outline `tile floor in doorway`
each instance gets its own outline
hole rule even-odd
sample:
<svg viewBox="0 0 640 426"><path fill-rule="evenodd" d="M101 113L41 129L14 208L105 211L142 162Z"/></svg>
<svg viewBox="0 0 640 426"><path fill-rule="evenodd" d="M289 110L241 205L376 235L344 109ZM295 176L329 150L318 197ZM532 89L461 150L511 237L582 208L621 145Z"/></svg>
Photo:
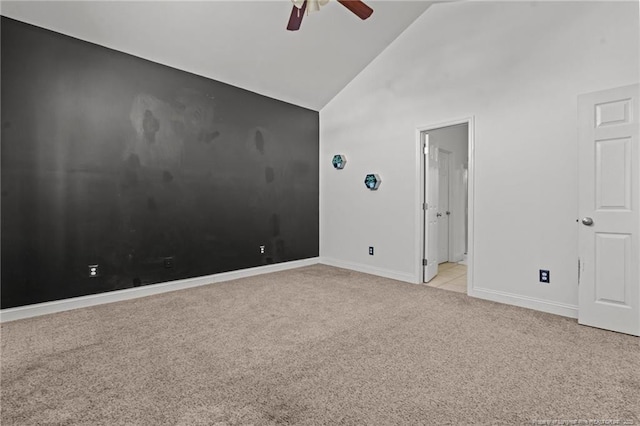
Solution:
<svg viewBox="0 0 640 426"><path fill-rule="evenodd" d="M455 291L467 294L467 269L466 265L455 263L446 262L439 265L438 270L438 275L432 279L429 283L426 283L427 286L436 287L441 289Z"/></svg>

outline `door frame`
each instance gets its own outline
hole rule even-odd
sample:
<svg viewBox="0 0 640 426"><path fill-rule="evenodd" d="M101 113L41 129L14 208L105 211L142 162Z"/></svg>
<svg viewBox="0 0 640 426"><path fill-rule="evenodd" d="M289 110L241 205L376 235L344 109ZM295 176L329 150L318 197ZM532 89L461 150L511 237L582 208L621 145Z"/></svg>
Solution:
<svg viewBox="0 0 640 426"><path fill-rule="evenodd" d="M425 178L426 168L421 134L441 128L464 124L468 125L468 177L467 204L468 208L467 229L468 233L467 240L467 295L472 292L474 280L474 258L475 246L474 242L475 190L475 117L471 116L453 120L420 126L416 128L415 135L415 176L416 188L414 196L416 201L414 206L416 231L414 247L415 257L414 266L415 264L414 283L423 284L423 264L425 237L423 206L425 202Z"/></svg>

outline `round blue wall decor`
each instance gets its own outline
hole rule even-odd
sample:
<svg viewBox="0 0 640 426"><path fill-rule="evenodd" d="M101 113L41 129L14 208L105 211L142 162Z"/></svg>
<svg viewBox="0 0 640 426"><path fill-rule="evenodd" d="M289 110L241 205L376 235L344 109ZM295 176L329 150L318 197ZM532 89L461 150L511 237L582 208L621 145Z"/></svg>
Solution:
<svg viewBox="0 0 640 426"><path fill-rule="evenodd" d="M343 169L346 163L346 159L345 155L337 154L333 156L332 163L335 169Z"/></svg>
<svg viewBox="0 0 640 426"><path fill-rule="evenodd" d="M377 190L379 187L381 182L381 178L376 174L367 174L364 181L366 187L371 190Z"/></svg>

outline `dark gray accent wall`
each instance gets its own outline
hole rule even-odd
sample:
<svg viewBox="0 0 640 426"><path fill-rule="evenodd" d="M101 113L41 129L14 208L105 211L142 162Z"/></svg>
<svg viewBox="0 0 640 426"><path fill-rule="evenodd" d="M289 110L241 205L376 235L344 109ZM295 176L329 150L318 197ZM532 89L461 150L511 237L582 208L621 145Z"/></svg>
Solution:
<svg viewBox="0 0 640 426"><path fill-rule="evenodd" d="M319 114L313 111L3 17L1 30L1 307L6 308L133 287L318 256ZM98 265L98 277L90 277L89 265Z"/></svg>

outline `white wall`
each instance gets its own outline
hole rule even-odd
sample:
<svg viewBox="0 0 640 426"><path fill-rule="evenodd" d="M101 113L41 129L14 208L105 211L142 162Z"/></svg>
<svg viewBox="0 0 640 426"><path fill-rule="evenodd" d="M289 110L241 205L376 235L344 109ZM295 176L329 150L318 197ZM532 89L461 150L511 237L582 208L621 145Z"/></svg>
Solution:
<svg viewBox="0 0 640 426"><path fill-rule="evenodd" d="M577 94L638 82L639 70L639 23L638 2L459 2L432 6L320 112L321 258L330 263L417 282L419 182L416 142L416 128L471 116L475 117L475 201L473 257L474 295L574 316L577 303ZM384 181L378 191L366 191L363 182L365 173L378 172ZM344 170L335 171L330 164L334 153L346 154L349 162ZM538 283L538 268L551 270L551 284ZM376 256L367 255L368 245L376 246Z"/></svg>
<svg viewBox="0 0 640 426"><path fill-rule="evenodd" d="M448 260L457 262L464 259L466 236L465 232L467 192L464 178L468 162L468 124L449 126L429 131L429 142L450 153L450 163L449 184L450 188L449 207L451 214L449 218L450 237L449 242L450 247ZM439 244L442 239L439 234Z"/></svg>

